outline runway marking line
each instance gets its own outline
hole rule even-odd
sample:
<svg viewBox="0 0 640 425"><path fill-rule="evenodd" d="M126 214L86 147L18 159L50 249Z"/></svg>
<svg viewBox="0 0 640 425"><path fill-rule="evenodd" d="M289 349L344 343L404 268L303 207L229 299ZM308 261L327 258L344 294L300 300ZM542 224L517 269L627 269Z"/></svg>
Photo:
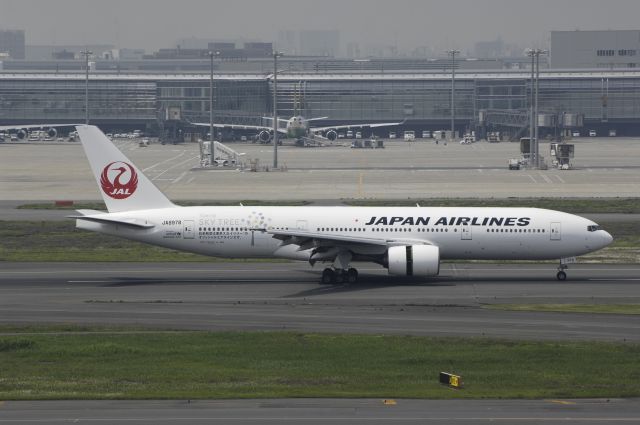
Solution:
<svg viewBox="0 0 640 425"><path fill-rule="evenodd" d="M565 405L574 405L578 403L570 401L562 400L547 400L551 403Z"/></svg>
<svg viewBox="0 0 640 425"><path fill-rule="evenodd" d="M142 170L144 172L146 172L156 167L157 166L166 162L172 161L179 158L180 157L187 153L187 151L186 150L182 150L180 154L170 158L164 160L154 164Z"/></svg>

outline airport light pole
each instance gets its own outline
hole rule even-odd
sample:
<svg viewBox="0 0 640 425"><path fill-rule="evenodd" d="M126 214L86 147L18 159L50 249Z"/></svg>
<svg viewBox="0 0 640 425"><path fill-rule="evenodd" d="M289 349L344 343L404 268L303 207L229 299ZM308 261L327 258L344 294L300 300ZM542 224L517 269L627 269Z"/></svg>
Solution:
<svg viewBox="0 0 640 425"><path fill-rule="evenodd" d="M535 132L534 136L535 140L535 150L536 154L535 163L536 168L540 168L539 142L539 122L538 118L539 114L538 106L539 92L539 83L540 65L539 61L540 55L547 54L548 51L540 49L536 49L536 72L535 95L535 100L534 104L535 110Z"/></svg>
<svg viewBox="0 0 640 425"><path fill-rule="evenodd" d="M538 105L539 75L539 56L548 53L548 51L540 49L529 49L526 51L527 56L531 57L531 99L530 103L531 111L529 135L530 146L529 150L530 154L530 164L532 167L539 168L540 164L539 157L539 144L538 139L539 135L538 120Z"/></svg>
<svg viewBox="0 0 640 425"><path fill-rule="evenodd" d="M213 80L214 62L214 58L220 55L220 51L209 51L208 54L210 58L210 91L209 95L210 123L210 133L209 137L211 153L211 158L213 162L211 165L216 165L215 158L216 160L215 153L214 135L213 100Z"/></svg>
<svg viewBox="0 0 640 425"><path fill-rule="evenodd" d="M88 125L89 123L89 101L88 92L89 82L88 84L89 78L89 57L94 53L86 49L79 53L85 57L85 124Z"/></svg>
<svg viewBox="0 0 640 425"><path fill-rule="evenodd" d="M451 56L452 60L451 65L452 74L451 87L451 109L450 107L451 113L451 140L453 141L454 137L455 127L455 102L454 104L455 98L455 56L460 53L460 50L447 50L447 54Z"/></svg>
<svg viewBox="0 0 640 425"><path fill-rule="evenodd" d="M531 59L531 67L530 90L531 93L530 98L530 108L529 143L530 165L533 163L535 155L534 136L535 109L534 105L535 91L534 74L535 66L534 62L535 58L535 49L527 49L526 53Z"/></svg>
<svg viewBox="0 0 640 425"><path fill-rule="evenodd" d="M277 76L278 72L277 67L277 58L283 56L283 52L275 51L273 53L274 64L273 81L273 136L274 150L273 167L275 170L278 166L278 124L277 101Z"/></svg>

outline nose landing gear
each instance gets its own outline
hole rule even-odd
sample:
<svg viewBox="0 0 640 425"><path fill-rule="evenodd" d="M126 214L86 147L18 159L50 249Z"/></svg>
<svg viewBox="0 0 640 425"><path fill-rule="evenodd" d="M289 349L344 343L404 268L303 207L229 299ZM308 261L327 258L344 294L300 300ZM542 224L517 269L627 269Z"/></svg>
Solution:
<svg viewBox="0 0 640 425"><path fill-rule="evenodd" d="M568 265L562 262L562 259L561 262L558 268L558 271L556 275L558 281L565 281L567 277L567 275L565 271L564 270L568 269Z"/></svg>

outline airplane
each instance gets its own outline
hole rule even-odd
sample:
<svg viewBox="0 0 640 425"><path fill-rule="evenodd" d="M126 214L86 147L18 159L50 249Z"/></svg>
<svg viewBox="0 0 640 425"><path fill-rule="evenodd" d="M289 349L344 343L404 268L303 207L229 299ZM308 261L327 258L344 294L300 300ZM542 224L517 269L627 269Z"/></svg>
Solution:
<svg viewBox="0 0 640 425"><path fill-rule="evenodd" d="M42 124L20 125L16 125L0 126L0 131L16 130L16 134L17 138L21 140L26 139L30 130L41 130L45 131L48 136L53 138L57 136L57 128L62 127L74 127L79 124L74 123L72 124Z"/></svg>
<svg viewBox="0 0 640 425"><path fill-rule="evenodd" d="M561 281L567 278L565 271L577 256L604 248L612 242L612 236L591 220L563 212L534 208L417 207L365 207L211 206L176 207L96 126L81 125L76 128L108 211L78 210L78 215L72 215L78 228L121 237L154 245L211 256L234 258L279 258L332 264L323 270L321 280L323 284L354 283L358 280L358 271L350 264L355 261L376 263L388 269L390 275L427 278L439 275L441 261L457 259L510 260L560 260L556 278Z"/></svg>
<svg viewBox="0 0 640 425"><path fill-rule="evenodd" d="M283 119L279 118L278 132L284 134L287 138L291 138L299 140L308 139L312 139L318 136L330 141L335 141L338 137L338 130L356 128L372 128L401 125L402 122L347 124L348 125L326 126L321 127L310 124L314 121L327 119L328 117L305 118L301 115L295 115L288 119ZM214 128L225 128L247 130L258 130L257 139L263 143L269 143L272 138L273 125L250 125L222 124L214 123ZM193 125L201 127L210 127L210 123L190 123ZM263 117L264 120L273 122L273 117ZM283 122L284 126L279 125Z"/></svg>

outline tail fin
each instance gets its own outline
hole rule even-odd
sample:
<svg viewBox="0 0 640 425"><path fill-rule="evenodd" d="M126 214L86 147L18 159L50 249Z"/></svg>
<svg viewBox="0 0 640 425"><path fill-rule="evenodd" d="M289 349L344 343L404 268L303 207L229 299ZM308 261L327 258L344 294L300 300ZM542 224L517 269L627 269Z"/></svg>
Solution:
<svg viewBox="0 0 640 425"><path fill-rule="evenodd" d="M84 125L76 127L80 139L103 198L109 212L117 212L148 209L167 208L175 206L147 177L143 175L115 145L95 126Z"/></svg>

